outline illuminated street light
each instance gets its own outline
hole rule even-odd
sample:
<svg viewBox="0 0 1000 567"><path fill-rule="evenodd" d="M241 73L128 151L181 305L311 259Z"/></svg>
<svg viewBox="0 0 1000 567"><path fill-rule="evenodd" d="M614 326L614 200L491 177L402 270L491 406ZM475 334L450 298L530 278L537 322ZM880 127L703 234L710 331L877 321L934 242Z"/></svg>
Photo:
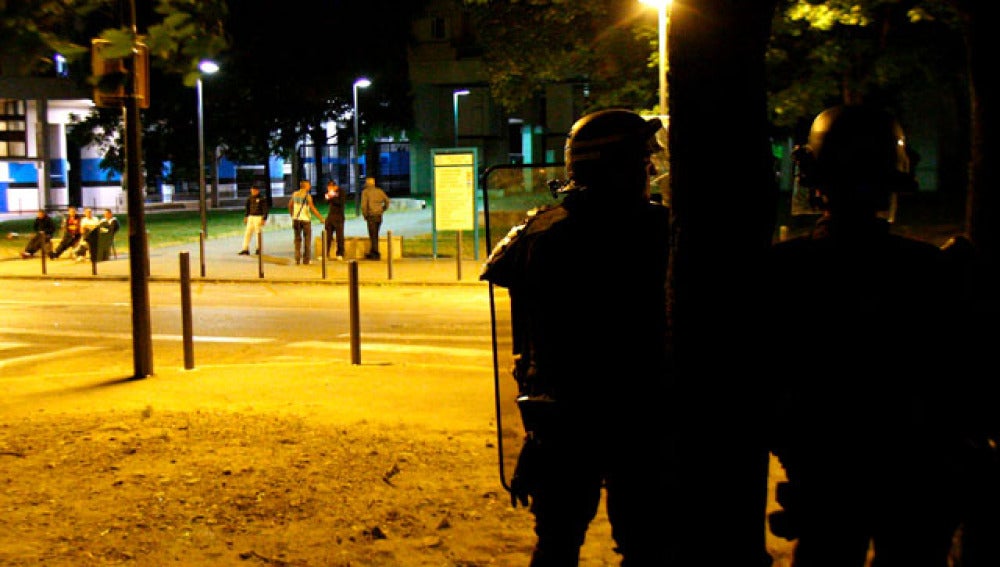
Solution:
<svg viewBox="0 0 1000 567"><path fill-rule="evenodd" d="M654 7L658 10L658 37L659 59L659 106L658 111L660 115L667 115L667 89L666 76L667 54L667 33L669 21L669 9L673 0L638 0L642 3Z"/></svg>
<svg viewBox="0 0 1000 567"><path fill-rule="evenodd" d="M207 238L206 184L205 173L204 132L203 107L203 87L201 74L196 81L197 93L198 148L199 166L199 199L201 226L202 237ZM203 60L199 65L199 69L202 74L213 74L219 70L219 66L215 62L208 60Z"/></svg>
<svg viewBox="0 0 1000 567"><path fill-rule="evenodd" d="M458 100L460 96L464 96L470 94L470 90L465 89L453 91L453 105L454 127L454 147L458 147L459 125L458 119L459 113L459 102Z"/></svg>
<svg viewBox="0 0 1000 567"><path fill-rule="evenodd" d="M359 182L361 173L360 168L359 141L359 124L358 91L359 88L366 88L370 86L371 82L368 78L360 77L354 81L353 86L354 144L355 166L354 172L355 184ZM355 185L355 199L357 203L360 198L360 193L359 186Z"/></svg>

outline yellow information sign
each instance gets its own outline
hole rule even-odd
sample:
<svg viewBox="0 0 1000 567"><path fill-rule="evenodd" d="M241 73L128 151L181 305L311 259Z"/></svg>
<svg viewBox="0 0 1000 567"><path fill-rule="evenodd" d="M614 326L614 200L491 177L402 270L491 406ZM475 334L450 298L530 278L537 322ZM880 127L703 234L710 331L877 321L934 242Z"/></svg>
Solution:
<svg viewBox="0 0 1000 567"><path fill-rule="evenodd" d="M476 155L473 151L454 153L437 153L433 156L434 176L434 218L436 230L473 230L475 225Z"/></svg>

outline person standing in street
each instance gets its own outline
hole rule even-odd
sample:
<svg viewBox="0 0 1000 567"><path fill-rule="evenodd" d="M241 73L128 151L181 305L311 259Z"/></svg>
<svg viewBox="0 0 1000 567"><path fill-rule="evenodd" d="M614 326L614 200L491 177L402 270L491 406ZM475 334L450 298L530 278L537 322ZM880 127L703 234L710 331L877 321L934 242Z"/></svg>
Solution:
<svg viewBox="0 0 1000 567"><path fill-rule="evenodd" d="M67 214L62 223L62 237L56 248L49 256L53 260L57 258L66 250L77 245L80 239L81 233L81 218L78 216L76 207L70 206L67 210Z"/></svg>
<svg viewBox="0 0 1000 567"><path fill-rule="evenodd" d="M530 505L536 537L530 567L576 567L589 525L597 513L603 488L611 530L622 565L657 566L668 565L662 522L656 519L672 512L660 478L664 468L689 465L685 463L663 463L668 437L662 416L670 373L667 346L667 273L670 248L669 208L650 200L650 174L655 171L651 157L664 149L655 138L662 125L658 118L647 120L627 109L608 109L583 116L571 127L564 150L569 184L558 191L564 196L559 204L534 210L493 249L479 278L509 290L514 362L513 370L525 439L509 486L513 504ZM595 258L615 258L614 270L595 264ZM596 225L616 239L593 239Z"/></svg>
<svg viewBox="0 0 1000 567"><path fill-rule="evenodd" d="M259 234L266 223L268 215L268 207L267 200L260 193L260 189L256 184L252 184L250 190L250 194L245 203L245 212L244 217L245 231L242 248L238 255L249 255L249 248L251 239L254 239L257 247L256 254L261 255Z"/></svg>
<svg viewBox="0 0 1000 567"><path fill-rule="evenodd" d="M55 231L55 225L52 219L44 209L39 209L33 224L34 233L21 254L21 258L25 259L33 257L34 253L41 250L45 253L46 245L51 239Z"/></svg>
<svg viewBox="0 0 1000 567"><path fill-rule="evenodd" d="M310 193L311 187L311 182L307 180L301 180L297 191L293 193L288 204L293 226L295 263L309 265L311 256L311 245L312 233L311 229L312 215L314 214L321 223L325 220L315 206L313 199Z"/></svg>
<svg viewBox="0 0 1000 567"><path fill-rule="evenodd" d="M331 243L335 236L336 244L335 258L343 261L345 250L344 245L345 211L346 194L334 180L330 180L327 185L325 199L329 207L325 221L326 239L326 249L329 253Z"/></svg>
<svg viewBox="0 0 1000 567"><path fill-rule="evenodd" d="M369 252L365 255L365 259L380 260L379 248L379 233L384 213L390 205L390 199L382 189L375 184L375 178L367 177L361 195L361 212L366 222L370 243Z"/></svg>

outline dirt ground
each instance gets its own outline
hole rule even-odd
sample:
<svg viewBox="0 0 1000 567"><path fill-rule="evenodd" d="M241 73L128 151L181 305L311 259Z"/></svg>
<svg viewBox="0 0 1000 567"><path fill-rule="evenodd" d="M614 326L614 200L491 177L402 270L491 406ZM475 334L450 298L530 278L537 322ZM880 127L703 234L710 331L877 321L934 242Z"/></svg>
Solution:
<svg viewBox="0 0 1000 567"><path fill-rule="evenodd" d="M0 563L7 565L287 565L291 566L434 565L523 565L531 547L530 517L523 509L512 509L496 476L495 450L488 431L433 431L383 426L362 422L340 427L314 424L288 417L220 412L162 413L155 411L40 417L4 424L0 431L1 505L4 528L0 533ZM593 565L610 564L611 556L594 559Z"/></svg>
<svg viewBox="0 0 1000 567"><path fill-rule="evenodd" d="M514 509L498 481L490 432L421 430L358 423L342 427L312 425L302 420L278 416L215 412L163 413L153 411L44 417L4 424L0 430L1 525L0 562L5 565L132 565L447 566L526 565L532 542L530 515L522 508ZM607 523L602 515L591 530L581 565L606 566L618 564L610 547Z"/></svg>
<svg viewBox="0 0 1000 567"><path fill-rule="evenodd" d="M327 363L283 368L287 376L276 388L272 370L260 365L222 370L171 371L133 383L104 383L106 373L50 374L48 379L5 377L7 391L0 407L0 565L92 566L115 565L390 567L431 566L526 566L533 541L531 516L523 507L513 508L499 478L491 393L487 382L476 378L455 389L465 368L390 366L401 376L422 372L423 381L385 379L375 388L371 374L391 368ZM590 529L581 562L582 567L617 566L603 509ZM771 543L781 566L789 546L776 539ZM237 392L231 385L236 373L242 381ZM324 374L335 378L291 379ZM448 383L455 397L444 395Z"/></svg>

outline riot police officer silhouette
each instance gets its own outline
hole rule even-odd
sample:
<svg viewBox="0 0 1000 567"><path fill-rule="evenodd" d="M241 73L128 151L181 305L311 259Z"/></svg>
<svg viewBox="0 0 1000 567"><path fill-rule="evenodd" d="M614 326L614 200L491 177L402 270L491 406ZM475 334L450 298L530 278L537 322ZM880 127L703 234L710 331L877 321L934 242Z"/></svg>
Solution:
<svg viewBox="0 0 1000 567"><path fill-rule="evenodd" d="M527 222L514 228L489 256L481 278L510 291L516 378L526 439L511 484L513 502L531 506L537 538L531 566L575 566L591 520L596 516L604 489L612 535L623 565L663 565L662 525L649 518L665 513L664 490L657 488L657 472L665 452L661 402L666 378L666 277L669 248L669 209L650 200L651 155L663 149L654 138L662 123L657 119L647 120L628 110L610 109L585 115L572 126L565 144L565 163L569 181L558 204L530 212Z"/></svg>
<svg viewBox="0 0 1000 567"><path fill-rule="evenodd" d="M836 106L818 114L812 125L807 144L794 152L802 185L817 191L824 212L810 235L778 243L772 248L765 353L775 401L773 448L787 471L788 481L778 486L778 500L785 509L770 516L771 532L796 541L794 567L863 567L871 548L875 567L945 567L956 523L954 449L956 440L949 414L949 378L961 357L959 340L954 336L956 284L942 252L936 245L892 234L886 215L894 193L916 189L904 132L892 114L871 106Z"/></svg>

